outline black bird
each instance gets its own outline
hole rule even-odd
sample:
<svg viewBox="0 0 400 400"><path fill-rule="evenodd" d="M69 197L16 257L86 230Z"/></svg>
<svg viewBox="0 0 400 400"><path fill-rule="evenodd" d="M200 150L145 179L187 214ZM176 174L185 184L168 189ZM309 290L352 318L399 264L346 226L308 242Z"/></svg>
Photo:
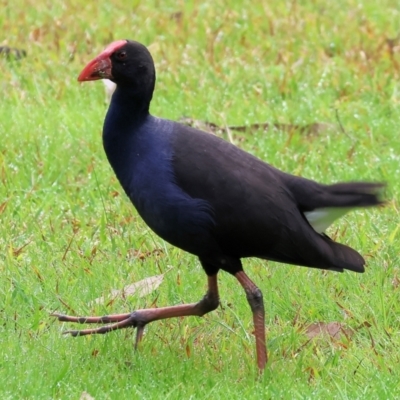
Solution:
<svg viewBox="0 0 400 400"><path fill-rule="evenodd" d="M345 269L363 273L365 261L359 253L351 248L333 241L323 233L334 220L353 208L381 205L380 192L384 185L380 183L355 182L326 185L282 172L216 136L167 120L151 116L149 110L156 79L153 59L145 46L135 41L120 40L112 43L82 70L78 81L89 81L107 78L117 84L104 122L103 135L104 148L109 161L124 190L143 219L154 232L170 243L198 257L208 277L208 292L198 303L135 311L131 313L99 317L76 317L54 314L60 321L84 323L112 323L99 328L65 332L76 336L105 333L127 327L137 327L136 345L141 340L145 325L153 321L167 318L192 315L201 316L217 308L219 304L217 274L221 269L235 276L244 289L253 314L258 368L263 370L267 361L263 300L262 293L243 271L241 258L254 257L303 266L341 272Z"/></svg>

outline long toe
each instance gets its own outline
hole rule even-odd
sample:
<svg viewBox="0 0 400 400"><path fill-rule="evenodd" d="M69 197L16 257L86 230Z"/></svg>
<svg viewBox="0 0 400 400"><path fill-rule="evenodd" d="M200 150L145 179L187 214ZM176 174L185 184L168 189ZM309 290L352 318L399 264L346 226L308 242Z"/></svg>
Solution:
<svg viewBox="0 0 400 400"><path fill-rule="evenodd" d="M105 334L112 331L126 328L131 327L136 327L136 317L131 313L129 317L119 322L97 328L90 329L76 330L69 330L62 333L65 334L69 334L75 337L96 334Z"/></svg>
<svg viewBox="0 0 400 400"><path fill-rule="evenodd" d="M62 314L57 313L53 313L49 315L55 317L61 322L70 322L83 324L86 323L90 324L93 323L99 324L102 323L106 323L106 324L123 321L127 319L131 316L131 313L117 314L110 315L98 317L90 316L82 317L70 316Z"/></svg>

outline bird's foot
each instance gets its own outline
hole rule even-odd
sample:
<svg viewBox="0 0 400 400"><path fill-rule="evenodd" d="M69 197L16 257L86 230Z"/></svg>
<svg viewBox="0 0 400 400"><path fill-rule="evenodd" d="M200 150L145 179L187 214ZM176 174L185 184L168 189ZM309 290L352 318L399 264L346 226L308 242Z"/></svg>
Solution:
<svg viewBox="0 0 400 400"><path fill-rule="evenodd" d="M219 303L216 275L209 276L209 289L206 295L197 303L186 304L157 308L141 309L131 313L110 315L99 317L81 317L69 316L57 313L52 313L51 316L55 317L62 322L70 322L84 324L84 323L95 324L108 324L99 328L76 330L69 330L62 333L69 334L75 337L96 334L105 334L112 331L125 328L132 327L137 329L135 347L136 347L142 338L145 326L149 323L158 320L187 316L201 316L217 308Z"/></svg>
<svg viewBox="0 0 400 400"><path fill-rule="evenodd" d="M135 344L136 348L143 335L145 325L149 322L146 310L140 310L130 313L124 314L120 314L98 317L78 317L65 315L57 313L52 313L51 316L55 317L62 322L71 322L83 324L86 323L104 323L109 325L96 328L77 330L68 330L63 332L63 334L69 334L75 337L96 334L104 334L116 330L130 327L137 328L137 332Z"/></svg>

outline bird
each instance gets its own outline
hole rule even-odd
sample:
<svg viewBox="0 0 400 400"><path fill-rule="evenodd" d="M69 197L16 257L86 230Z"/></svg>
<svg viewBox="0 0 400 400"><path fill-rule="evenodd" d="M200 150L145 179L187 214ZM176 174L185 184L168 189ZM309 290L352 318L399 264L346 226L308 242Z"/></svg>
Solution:
<svg viewBox="0 0 400 400"><path fill-rule="evenodd" d="M207 276L208 290L201 300L195 303L137 310L132 312L98 317L89 316L79 317L53 313L58 320L67 322L106 324L92 329L70 330L63 332L75 336L102 334L128 327L136 328L135 349L142 339L145 325L161 319L185 316L201 316L216 309L220 303L217 276L221 270L234 276L243 288L253 316L257 367L260 372L264 371L268 359L266 342L264 305L262 292L243 270L242 259L251 257L283 263L339 272L346 270L363 273L365 261L356 250L332 240L324 232L335 220L354 208L383 205L382 192L385 184L380 182L341 182L327 185L281 171L219 137L173 121L155 117L149 111L156 80L154 60L146 46L133 40L117 40L108 45L100 54L87 64L78 77L80 82L108 79L116 84L103 126L103 147L114 172L126 194L145 223L160 237L171 244L197 257Z"/></svg>

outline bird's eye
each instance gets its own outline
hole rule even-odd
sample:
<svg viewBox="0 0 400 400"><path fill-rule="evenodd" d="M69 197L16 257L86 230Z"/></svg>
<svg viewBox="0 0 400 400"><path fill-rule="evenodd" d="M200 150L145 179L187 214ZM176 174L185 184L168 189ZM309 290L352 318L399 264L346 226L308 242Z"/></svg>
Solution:
<svg viewBox="0 0 400 400"><path fill-rule="evenodd" d="M122 51L118 53L117 54L118 59L122 60L126 58L127 55L125 51Z"/></svg>

